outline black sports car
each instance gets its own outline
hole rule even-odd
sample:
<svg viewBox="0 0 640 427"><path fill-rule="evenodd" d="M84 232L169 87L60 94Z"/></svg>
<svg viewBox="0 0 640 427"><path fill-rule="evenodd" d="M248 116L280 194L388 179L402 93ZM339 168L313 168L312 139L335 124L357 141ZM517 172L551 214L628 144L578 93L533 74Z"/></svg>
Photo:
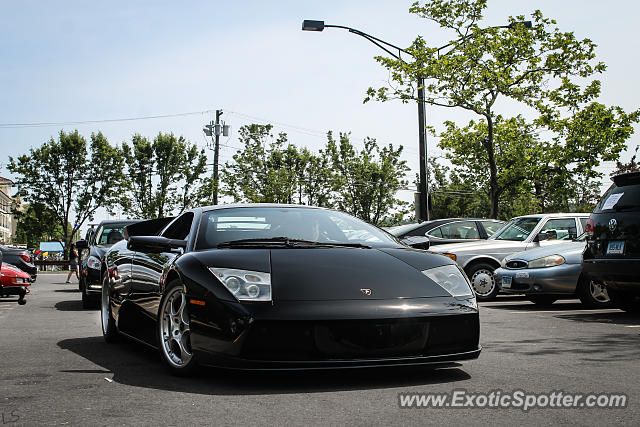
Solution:
<svg viewBox="0 0 640 427"><path fill-rule="evenodd" d="M124 239L123 231L125 226L141 221L139 220L105 220L100 223L95 230L91 229L87 234L85 240L76 241L76 247L81 250L79 289L82 293L82 298L83 308L97 307L99 305L102 283L100 269L106 251L114 244Z"/></svg>
<svg viewBox="0 0 640 427"><path fill-rule="evenodd" d="M447 257L407 247L386 232L341 212L313 207L259 204L255 205L226 205L193 209L176 217L141 222L125 228L125 240L114 245L107 253L102 267L103 279L101 311L103 335L108 343L122 334L158 348L171 371L179 374L191 371L197 363L238 369L300 369L433 364L478 358L479 352L479 319L476 301L467 278L457 265Z"/></svg>

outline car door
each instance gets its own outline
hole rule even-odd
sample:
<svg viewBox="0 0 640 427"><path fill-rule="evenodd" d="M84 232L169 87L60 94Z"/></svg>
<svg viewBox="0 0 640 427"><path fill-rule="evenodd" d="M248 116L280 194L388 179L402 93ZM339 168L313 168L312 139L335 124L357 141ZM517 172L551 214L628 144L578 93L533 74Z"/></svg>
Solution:
<svg viewBox="0 0 640 427"><path fill-rule="evenodd" d="M155 316L161 295L160 288L163 277L166 269L176 257L181 254L180 250L173 252L151 253L135 252L132 273L132 285L129 299L136 303L145 312L150 315ZM173 239L187 240L190 232L194 216L193 212L187 212L177 218L171 223L167 227L161 234L162 236Z"/></svg>
<svg viewBox="0 0 640 427"><path fill-rule="evenodd" d="M527 244L527 249L531 249L539 247L543 247L574 240L578 235L578 225L575 217L556 218L550 217L541 227L531 243ZM542 233L551 233L555 237L540 241L536 241Z"/></svg>

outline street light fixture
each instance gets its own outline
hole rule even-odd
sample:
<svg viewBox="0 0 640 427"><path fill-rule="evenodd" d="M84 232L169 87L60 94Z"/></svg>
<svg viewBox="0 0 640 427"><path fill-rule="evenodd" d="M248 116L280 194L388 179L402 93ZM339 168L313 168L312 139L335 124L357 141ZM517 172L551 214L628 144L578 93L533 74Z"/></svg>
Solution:
<svg viewBox="0 0 640 427"><path fill-rule="evenodd" d="M427 150L426 119L424 89L424 76L417 74L418 101L419 148L420 168L418 190L418 220L421 221L429 220L428 197L428 185L426 176L427 164ZM337 25L326 25L324 21L314 20L304 20L302 26L302 31L313 31L320 32L327 28L336 28L345 29L368 40L398 60L402 61L401 52L413 57L410 52L397 46L356 29L350 27ZM526 28L532 28L532 21L516 21L504 26L495 26L482 29L480 32L490 29L499 28L513 29L522 24ZM476 32L441 47L435 50L438 52L443 49L464 40L475 36ZM390 49L397 51L397 54Z"/></svg>

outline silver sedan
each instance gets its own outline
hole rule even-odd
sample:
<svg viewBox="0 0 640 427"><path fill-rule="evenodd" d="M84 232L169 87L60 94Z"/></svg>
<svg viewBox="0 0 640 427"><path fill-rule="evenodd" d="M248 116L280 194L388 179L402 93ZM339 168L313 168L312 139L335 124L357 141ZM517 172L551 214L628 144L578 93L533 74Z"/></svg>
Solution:
<svg viewBox="0 0 640 427"><path fill-rule="evenodd" d="M533 302L540 305L547 305L551 304L560 297L577 295L585 306L592 307L605 307L609 305L609 298L605 287L600 283L592 281L582 273L581 257L585 246L585 239L581 237L575 241L548 247L540 248L514 254L506 257L502 263L502 267L495 270L495 279L502 293L525 294Z"/></svg>

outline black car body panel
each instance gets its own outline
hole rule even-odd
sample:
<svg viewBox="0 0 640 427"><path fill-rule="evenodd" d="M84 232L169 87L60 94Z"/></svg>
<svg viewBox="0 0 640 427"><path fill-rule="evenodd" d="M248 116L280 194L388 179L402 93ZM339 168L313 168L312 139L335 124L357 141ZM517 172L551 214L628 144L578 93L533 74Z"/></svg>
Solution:
<svg viewBox="0 0 640 427"><path fill-rule="evenodd" d="M131 250L126 240L113 245L105 256L103 270L108 279L109 308L120 332L155 347L159 347L155 332L159 318L158 308L167 284L179 279L185 291L190 319L191 347L199 363L237 369L307 369L443 363L477 358L480 352L477 304L473 295L454 297L420 271L431 268L456 264L446 257L405 247L393 241L388 248L335 247L327 246L294 248L283 245L270 247L199 249L195 247L203 214L227 206L192 209L193 221L186 237L186 249L160 253L142 253ZM239 301L211 271L210 267L240 269L271 274L272 301ZM160 233L165 237L180 238L168 231L182 217L178 218ZM283 205L266 205L282 209L315 209ZM240 205L233 208L253 207L265 205Z"/></svg>
<svg viewBox="0 0 640 427"><path fill-rule="evenodd" d="M588 239L583 258L583 271L595 279L603 282L608 288L640 296L640 229L640 172L633 172L613 177L614 183L607 191L595 208L590 217L593 229Z"/></svg>
<svg viewBox="0 0 640 427"><path fill-rule="evenodd" d="M13 265L31 276L31 281L35 282L37 275L37 267L33 263L33 256L28 250L0 245L0 251L2 255L3 262ZM20 256L22 254L28 257L30 261L27 261Z"/></svg>
<svg viewBox="0 0 640 427"><path fill-rule="evenodd" d="M87 296L97 298L101 292L101 275L100 266L104 260L104 256L111 246L124 238L124 230L125 226L138 222L140 220L105 220L98 225L95 232L91 234L87 242L88 248L81 251L79 289ZM97 261L90 262L91 257L95 258ZM109 230L109 233L104 233L100 230Z"/></svg>

